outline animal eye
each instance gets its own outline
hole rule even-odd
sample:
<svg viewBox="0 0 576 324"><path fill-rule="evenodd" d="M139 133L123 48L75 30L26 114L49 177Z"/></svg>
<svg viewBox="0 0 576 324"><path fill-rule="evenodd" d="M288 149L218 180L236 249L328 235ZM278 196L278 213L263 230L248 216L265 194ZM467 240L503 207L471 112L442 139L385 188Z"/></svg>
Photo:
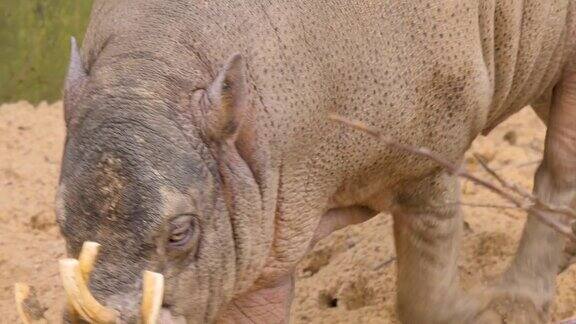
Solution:
<svg viewBox="0 0 576 324"><path fill-rule="evenodd" d="M168 245L171 247L178 248L187 247L192 240L194 236L194 232L195 228L194 223L194 217L189 215L186 215L175 218L171 223L170 228L170 234L168 238Z"/></svg>

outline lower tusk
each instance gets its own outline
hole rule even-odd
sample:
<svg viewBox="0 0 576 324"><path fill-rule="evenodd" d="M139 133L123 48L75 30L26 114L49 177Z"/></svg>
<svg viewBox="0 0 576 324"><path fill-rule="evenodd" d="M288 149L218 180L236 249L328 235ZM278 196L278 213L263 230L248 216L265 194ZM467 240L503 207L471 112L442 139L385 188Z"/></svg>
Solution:
<svg viewBox="0 0 576 324"><path fill-rule="evenodd" d="M162 274L145 270L143 277L143 293L141 309L142 313L143 324L156 324L158 319L163 300L164 286L164 278Z"/></svg>
<svg viewBox="0 0 576 324"><path fill-rule="evenodd" d="M84 320L95 323L116 323L116 321L119 316L117 312L100 304L91 294L84 279L84 276L81 271L79 261L75 259L64 259L60 261L60 271L64 287L69 301L72 305L74 309Z"/></svg>
<svg viewBox="0 0 576 324"><path fill-rule="evenodd" d="M14 287L15 289L15 299L18 313L22 323L27 324L46 324L47 320L44 318L43 314L45 310L39 303L36 297L35 290L28 285L23 283L16 283Z"/></svg>
<svg viewBox="0 0 576 324"><path fill-rule="evenodd" d="M87 284L89 282L89 278L94 266L98 252L101 245L95 242L87 241L83 243L79 258L80 269L84 280ZM68 301L67 310L69 316L69 320L71 324L76 324L80 323L79 315L76 311L71 301Z"/></svg>

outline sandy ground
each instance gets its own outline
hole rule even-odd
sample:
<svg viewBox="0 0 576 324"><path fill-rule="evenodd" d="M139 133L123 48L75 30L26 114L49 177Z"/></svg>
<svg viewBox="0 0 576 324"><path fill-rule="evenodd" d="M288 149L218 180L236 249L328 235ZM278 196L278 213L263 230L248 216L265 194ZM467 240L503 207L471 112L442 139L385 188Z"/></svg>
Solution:
<svg viewBox="0 0 576 324"><path fill-rule="evenodd" d="M0 106L0 315L0 323L16 323L17 319L13 301L13 283L24 280L39 289L41 302L48 306L47 317L55 322L63 304L63 294L57 271L57 260L64 255L63 243L55 221L53 203L64 136L61 104L33 106L23 102ZM321 241L299 267L296 297L292 311L293 323L396 323L394 305L395 283L395 257L391 227L391 218L387 215L380 215L369 222L340 231ZM468 287L492 278L505 268L515 250L525 217L524 213L514 210L498 210L465 206L466 231L459 265L464 286ZM471 151L482 155L508 179L530 188L532 184L532 175L541 156L544 127L530 110L525 109L498 128L487 138L479 138L474 144ZM553 309L553 320L576 315L576 265L559 276L557 283L558 292ZM464 202L483 202L498 203L498 199L483 189L464 181L462 185ZM467 167L474 172L482 172L473 159L467 159Z"/></svg>

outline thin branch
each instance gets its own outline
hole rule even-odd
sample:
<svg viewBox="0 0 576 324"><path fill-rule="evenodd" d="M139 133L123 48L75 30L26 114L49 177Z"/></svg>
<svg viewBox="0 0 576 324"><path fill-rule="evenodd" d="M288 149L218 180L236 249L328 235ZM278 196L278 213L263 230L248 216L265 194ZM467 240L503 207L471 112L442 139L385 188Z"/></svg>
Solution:
<svg viewBox="0 0 576 324"><path fill-rule="evenodd" d="M470 173L458 165L449 161L440 155L424 147L415 147L401 143L394 139L383 135L379 129L369 126L362 122L357 120L351 120L338 115L332 114L329 119L364 132L380 140L389 146L432 160L451 174L467 179L478 185L486 188L508 201L518 208L531 213L544 223L550 226L560 233L576 241L576 237L570 225L564 223L542 211L562 212L562 213L576 218L576 214L574 211L557 208L544 203L529 193L521 189L515 185L509 183L495 172L483 161L479 159L479 161L483 167L488 172L501 184L501 188ZM510 192L509 191L521 196L529 201L529 204Z"/></svg>
<svg viewBox="0 0 576 324"><path fill-rule="evenodd" d="M537 197L522 188L516 184L508 181L501 177L497 172L490 168L481 156L475 153L474 156L484 169L498 181L502 187L508 189L530 201L532 205L538 206L542 209L548 211L563 214L572 218L576 218L576 211L570 208L554 206L543 202Z"/></svg>
<svg viewBox="0 0 576 324"><path fill-rule="evenodd" d="M333 120L365 132L378 139L382 140L385 144L413 154L427 158L434 161L450 173L467 179L496 193L520 208L523 206L522 201L490 183L467 172L459 166L456 165L446 160L439 155L426 148L420 147L415 147L397 142L398 141L382 135L378 129L366 125L360 121L350 120L337 115L330 115L329 118Z"/></svg>
<svg viewBox="0 0 576 324"><path fill-rule="evenodd" d="M374 271L380 270L381 268L385 267L395 261L396 261L397 257L395 256L393 256L386 260L374 267L373 268Z"/></svg>
<svg viewBox="0 0 576 324"><path fill-rule="evenodd" d="M457 205L476 208L480 208L501 209L509 209L524 210L524 209L517 206L512 205L508 205L488 204L481 203L461 202L455 202L451 203L444 204L446 205Z"/></svg>
<svg viewBox="0 0 576 324"><path fill-rule="evenodd" d="M509 189L523 197L532 200L534 196L513 183L511 183L502 178L498 173L489 167L487 163L480 155L475 153L474 155L475 159L479 162L483 169L496 179L500 184L503 188Z"/></svg>
<svg viewBox="0 0 576 324"><path fill-rule="evenodd" d="M514 168L517 169L533 165L541 163L543 161L540 159L536 159L538 160L529 161L521 163L516 164L512 164L504 165L498 168L492 169L495 171L500 171L506 169Z"/></svg>

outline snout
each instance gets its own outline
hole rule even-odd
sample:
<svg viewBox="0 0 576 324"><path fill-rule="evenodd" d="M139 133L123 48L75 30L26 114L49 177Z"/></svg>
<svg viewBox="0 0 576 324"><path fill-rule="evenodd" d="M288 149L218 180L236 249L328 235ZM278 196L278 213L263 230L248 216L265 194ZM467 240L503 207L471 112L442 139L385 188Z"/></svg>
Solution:
<svg viewBox="0 0 576 324"><path fill-rule="evenodd" d="M161 309L163 297L164 279L162 274L148 271L144 271L142 297L139 312L132 308L137 307L127 303L119 303L115 301L109 302L116 307L104 306L94 297L87 286L96 258L99 248L99 244L92 242L84 242L79 259L64 259L60 261L60 271L68 302L67 317L73 322L81 320L91 323L107 324L130 323L140 322L144 324L161 323L177 323L168 310Z"/></svg>

